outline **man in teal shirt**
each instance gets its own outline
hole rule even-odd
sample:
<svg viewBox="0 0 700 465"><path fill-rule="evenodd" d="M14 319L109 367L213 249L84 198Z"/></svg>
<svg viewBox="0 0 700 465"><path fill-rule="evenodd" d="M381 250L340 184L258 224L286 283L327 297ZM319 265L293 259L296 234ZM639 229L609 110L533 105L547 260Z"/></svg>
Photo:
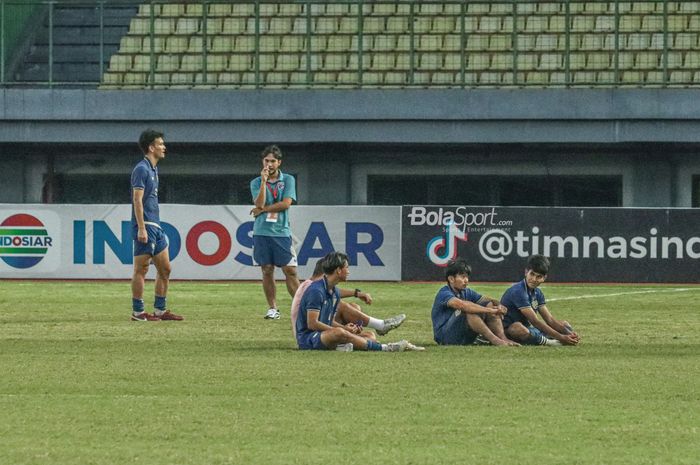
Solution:
<svg viewBox="0 0 700 465"><path fill-rule="evenodd" d="M282 152L275 144L265 148L261 154L262 166L261 175L251 181L250 186L254 207L250 212L255 218L253 233L253 256L255 263L261 266L263 290L269 307L265 316L266 319L279 319L280 315L276 300L276 288L274 276L275 267L280 267L285 275L288 293L293 297L299 285L297 274L297 259L295 250L293 249L288 210L296 198L295 180L292 176L281 172Z"/></svg>

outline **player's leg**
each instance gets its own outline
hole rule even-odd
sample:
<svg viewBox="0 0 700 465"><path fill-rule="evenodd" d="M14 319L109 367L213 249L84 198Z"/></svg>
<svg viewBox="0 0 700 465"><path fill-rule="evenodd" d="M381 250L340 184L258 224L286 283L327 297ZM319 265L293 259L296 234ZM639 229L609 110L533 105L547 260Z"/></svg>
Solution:
<svg viewBox="0 0 700 465"><path fill-rule="evenodd" d="M474 332L484 337L490 344L499 346L508 344L495 334L492 331L486 322L484 316L475 314L467 314L466 317L468 327Z"/></svg>
<svg viewBox="0 0 700 465"><path fill-rule="evenodd" d="M262 286L269 310L273 310L277 311L276 301L276 286L274 277L275 265L261 265L262 279ZM277 317L273 319L279 318L279 313L277 312Z"/></svg>
<svg viewBox="0 0 700 465"><path fill-rule="evenodd" d="M530 345L560 345L559 341L550 340L536 328L531 326L527 327L519 322L514 322L504 330L506 334L510 339L523 344ZM554 341L551 344L550 341Z"/></svg>
<svg viewBox="0 0 700 465"><path fill-rule="evenodd" d="M506 336L503 327L502 320L500 316L492 315L488 315L485 317L485 321L490 330L499 338L507 343L507 345L519 345L519 343L511 340Z"/></svg>
<svg viewBox="0 0 700 465"><path fill-rule="evenodd" d="M400 326L406 318L405 314L400 314L385 320L381 320L370 316L364 313L359 305L355 303L341 301L338 306L338 310L336 317L342 324L353 323L375 329L379 335L385 335L390 331Z"/></svg>
<svg viewBox="0 0 700 465"><path fill-rule="evenodd" d="M281 268L285 276L285 281L288 292L293 298L299 286L299 281L297 271L297 258L296 253L293 247L291 237L274 237L274 249L273 253L274 257L274 263Z"/></svg>
<svg viewBox="0 0 700 465"><path fill-rule="evenodd" d="M268 305L268 309L264 319L279 319L280 315L276 303L276 286L274 278L274 274L275 268L273 251L274 243L274 238L265 236L260 236L254 235L253 256L255 263L261 267L263 292Z"/></svg>
<svg viewBox="0 0 700 465"><path fill-rule="evenodd" d="M180 321L184 319L182 316L172 313L167 306L167 294L169 286L169 280L172 269L169 254L168 243L167 239L164 235L159 240L156 247L156 254L153 258L153 262L157 272L155 284L155 291L154 314L163 320Z"/></svg>
<svg viewBox="0 0 700 465"><path fill-rule="evenodd" d="M145 312L143 297L145 282L145 278L148 271L150 262L152 257L148 254L134 255L133 262L133 271L131 283L132 295L132 315L131 319L135 321L145 321L158 320L152 315Z"/></svg>
<svg viewBox="0 0 700 465"><path fill-rule="evenodd" d="M286 286L290 296L294 297L299 286L299 281L297 273L297 266L283 266L282 270L285 276Z"/></svg>
<svg viewBox="0 0 700 465"><path fill-rule="evenodd" d="M426 350L422 347L416 346L405 340L394 343L385 344L381 344L371 339L365 338L360 335L355 335L344 329L335 327L335 328L321 333L321 341L326 348L334 349L340 344L346 344L351 343L356 350L393 352L412 351L421 351Z"/></svg>

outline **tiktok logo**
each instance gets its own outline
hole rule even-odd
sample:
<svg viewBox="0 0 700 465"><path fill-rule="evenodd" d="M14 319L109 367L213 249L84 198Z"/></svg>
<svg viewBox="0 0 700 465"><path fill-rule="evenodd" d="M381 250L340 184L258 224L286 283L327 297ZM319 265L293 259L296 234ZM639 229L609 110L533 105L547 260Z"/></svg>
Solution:
<svg viewBox="0 0 700 465"><path fill-rule="evenodd" d="M430 240L427 245L427 255L431 262L438 266L445 267L449 261L456 258L457 254L457 241L467 241L467 233L454 225L454 222L450 222L446 231L446 237L438 236Z"/></svg>

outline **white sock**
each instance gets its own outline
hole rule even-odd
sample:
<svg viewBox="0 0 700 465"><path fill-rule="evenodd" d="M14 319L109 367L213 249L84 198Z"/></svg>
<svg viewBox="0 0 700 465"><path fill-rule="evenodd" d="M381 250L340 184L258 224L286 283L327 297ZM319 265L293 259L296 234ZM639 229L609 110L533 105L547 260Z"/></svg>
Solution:
<svg viewBox="0 0 700 465"><path fill-rule="evenodd" d="M382 351L388 351L388 345L386 344L381 344Z"/></svg>
<svg viewBox="0 0 700 465"><path fill-rule="evenodd" d="M383 330L384 328L384 321L371 317L369 317L369 321L367 325L370 328L378 330Z"/></svg>

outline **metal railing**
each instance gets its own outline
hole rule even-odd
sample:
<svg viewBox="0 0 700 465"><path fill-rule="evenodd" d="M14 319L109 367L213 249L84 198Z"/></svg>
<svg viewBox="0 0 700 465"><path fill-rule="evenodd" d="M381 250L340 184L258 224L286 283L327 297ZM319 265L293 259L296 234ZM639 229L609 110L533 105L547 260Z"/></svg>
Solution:
<svg viewBox="0 0 700 465"><path fill-rule="evenodd" d="M156 1L133 3L129 1L36 1L0 0L0 86L100 86L106 88L220 87L249 88L378 87L609 87L613 86L700 87L700 4L697 0L587 1L519 0L497 1L318 1L304 0L281 2L262 0L243 2L204 1L183 3ZM62 36L71 32L58 21L67 10L90 12L91 43L73 43ZM29 21L39 27L24 29L25 46L7 47L10 34L16 44L17 26L10 11L31 4L37 6ZM121 7L120 22L108 15Z"/></svg>

